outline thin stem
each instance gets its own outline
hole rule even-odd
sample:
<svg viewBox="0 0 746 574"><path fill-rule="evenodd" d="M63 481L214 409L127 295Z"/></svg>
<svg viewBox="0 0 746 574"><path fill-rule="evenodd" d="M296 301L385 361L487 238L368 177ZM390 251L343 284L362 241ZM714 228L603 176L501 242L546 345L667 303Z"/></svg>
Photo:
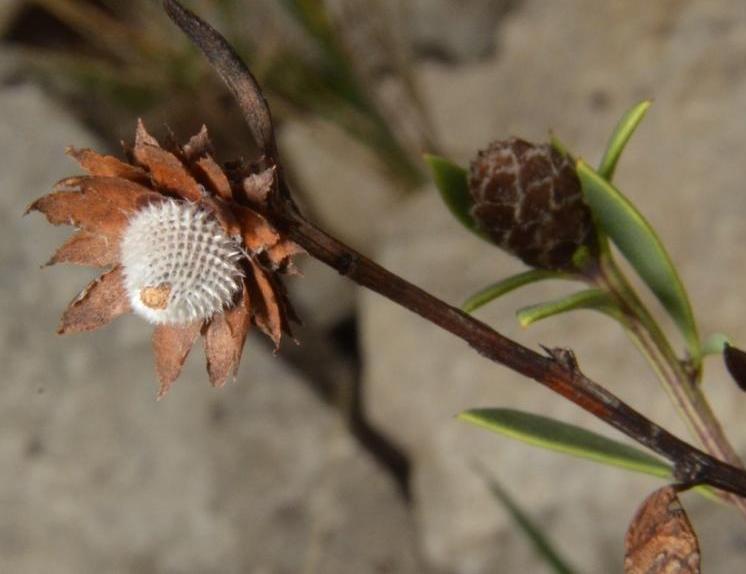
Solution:
<svg viewBox="0 0 746 574"><path fill-rule="evenodd" d="M612 256L602 256L601 272L598 279L617 299L622 308L629 333L651 365L680 415L708 453L737 467L743 468L743 464L725 434L718 420L697 381L700 373L687 370L676 356L667 338L614 261ZM746 499L724 494L724 498L734 504L746 517Z"/></svg>

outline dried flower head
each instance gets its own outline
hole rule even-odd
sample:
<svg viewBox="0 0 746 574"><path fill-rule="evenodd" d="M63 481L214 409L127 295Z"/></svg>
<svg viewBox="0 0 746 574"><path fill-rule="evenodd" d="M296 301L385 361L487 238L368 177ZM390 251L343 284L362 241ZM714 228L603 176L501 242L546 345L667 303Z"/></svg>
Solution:
<svg viewBox="0 0 746 574"><path fill-rule="evenodd" d="M202 334L210 382L218 388L235 376L247 333L252 323L272 338L277 347L283 333L290 334L289 321L296 319L279 275L293 271L291 256L303 251L271 225L264 215L276 190L275 168L259 169L245 163L222 168L213 158L206 127L183 147L173 144L164 149L140 123L127 162L89 150L67 150L90 175L63 179L52 192L33 203L28 210L42 212L51 224L72 224L79 229L56 251L49 264L66 262L110 268L83 290L64 312L59 330L60 334L94 330L130 310L155 325L153 342L160 387L158 397L162 397L173 384L197 337Z"/></svg>
<svg viewBox="0 0 746 574"><path fill-rule="evenodd" d="M473 217L499 246L520 258L530 266L549 269L574 270L573 255L580 246L592 247L596 239L590 208L584 203L580 182L573 165L567 157L548 144L536 145L517 138L494 142L470 164L469 186L474 202Z"/></svg>

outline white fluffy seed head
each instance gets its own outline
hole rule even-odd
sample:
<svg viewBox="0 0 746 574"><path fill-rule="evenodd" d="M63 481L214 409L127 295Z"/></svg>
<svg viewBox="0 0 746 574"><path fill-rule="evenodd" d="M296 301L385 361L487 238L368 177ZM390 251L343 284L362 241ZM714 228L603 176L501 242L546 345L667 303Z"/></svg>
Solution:
<svg viewBox="0 0 746 574"><path fill-rule="evenodd" d="M240 261L244 256L240 244L228 236L214 216L190 203L169 200L146 206L131 218L121 241L121 261L123 266L125 287L133 310L150 322L156 324L185 324L198 319L208 319L230 305L240 288L242 274Z"/></svg>

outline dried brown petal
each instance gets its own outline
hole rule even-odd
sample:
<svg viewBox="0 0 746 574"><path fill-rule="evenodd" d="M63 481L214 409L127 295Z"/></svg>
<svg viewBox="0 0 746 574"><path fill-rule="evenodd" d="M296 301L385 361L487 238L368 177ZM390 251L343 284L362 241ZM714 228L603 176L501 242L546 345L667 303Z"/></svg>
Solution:
<svg viewBox="0 0 746 574"><path fill-rule="evenodd" d="M221 388L231 377L235 377L239 364L246 337L251 323L249 291L244 286L240 301L233 307L224 313L216 315L207 327L204 337L205 354L207 359L207 368L211 384L215 387Z"/></svg>
<svg viewBox="0 0 746 574"><path fill-rule="evenodd" d="M247 198L251 202L260 205L265 204L274 184L275 178L275 168L273 167L256 174L250 175L243 180L243 188Z"/></svg>
<svg viewBox="0 0 746 574"><path fill-rule="evenodd" d="M112 239L102 234L81 230L72 235L56 252L46 265L66 263L104 267L115 264L119 261L119 242Z"/></svg>
<svg viewBox="0 0 746 574"><path fill-rule="evenodd" d="M189 161L193 161L200 157L212 153L212 145L208 133L207 127L204 124L201 128L199 133L191 137L189 141L182 149L185 158Z"/></svg>
<svg viewBox="0 0 746 574"><path fill-rule="evenodd" d="M57 189L63 188L68 191L56 191L37 200L26 211L38 211L44 214L49 222L56 225L74 225L89 231L104 234L110 238L118 238L127 224L128 216L152 201L160 201L164 197L133 182L118 178L94 176L86 176L65 179L57 185Z"/></svg>
<svg viewBox="0 0 746 574"><path fill-rule="evenodd" d="M203 181L212 192L222 199L229 201L232 199L232 193L230 183L227 177L221 168L210 155L205 155L195 162L194 168L199 174Z"/></svg>
<svg viewBox="0 0 746 574"><path fill-rule="evenodd" d="M262 252L277 244L280 240L279 234L263 216L249 209L238 206L235 206L233 210L237 217L242 231L242 236L245 247L250 251L256 253Z"/></svg>
<svg viewBox="0 0 746 574"><path fill-rule="evenodd" d="M135 142L135 146L148 145L160 147L159 142L152 136L148 133L142 120L138 119L136 131Z"/></svg>
<svg viewBox="0 0 746 574"><path fill-rule="evenodd" d="M89 149L77 149L71 146L67 148L66 153L75 159L90 175L122 178L142 184L146 184L150 181L147 175L141 168L125 163L113 156L99 154Z"/></svg>
<svg viewBox="0 0 746 574"><path fill-rule="evenodd" d="M252 260L250 264L254 280L253 284L258 291L255 296L252 292L252 309L255 324L268 336L274 341L275 347L279 348L284 322L282 314L282 301L279 297L276 289L272 282L270 275L256 263Z"/></svg>
<svg viewBox="0 0 746 574"><path fill-rule="evenodd" d="M194 202L199 201L203 194L200 186L195 179L191 176L178 158L173 154L160 147L148 144L136 144L133 151L135 160L142 166L147 168L155 185L168 192Z"/></svg>
<svg viewBox="0 0 746 574"><path fill-rule="evenodd" d="M123 283L122 269L118 266L91 282L68 307L63 315L58 333L64 334L87 331L96 329L108 323L117 317L131 311Z"/></svg>
<svg viewBox="0 0 746 574"><path fill-rule="evenodd" d="M296 269L292 266L291 257L297 255L304 254L305 250L297 244L287 239L283 239L267 251L267 255L274 270L281 269L293 273Z"/></svg>
<svg viewBox="0 0 746 574"><path fill-rule="evenodd" d="M157 397L159 399L163 398L179 375L189 353L201 330L202 323L198 321L185 326L159 325L155 328L153 335L153 346L156 363L156 369L160 382L160 386Z"/></svg>
<svg viewBox="0 0 746 574"><path fill-rule="evenodd" d="M625 540L625 574L700 574L700 552L697 537L679 500L675 488L670 485L656 491L646 499L638 510L630 525Z"/></svg>

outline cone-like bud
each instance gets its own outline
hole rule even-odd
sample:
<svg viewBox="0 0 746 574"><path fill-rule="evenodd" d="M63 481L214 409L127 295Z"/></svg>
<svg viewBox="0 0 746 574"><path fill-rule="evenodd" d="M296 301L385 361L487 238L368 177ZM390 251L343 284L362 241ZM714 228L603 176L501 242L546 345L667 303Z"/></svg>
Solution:
<svg viewBox="0 0 746 574"><path fill-rule="evenodd" d="M573 256L580 246L592 248L595 243L595 233L590 210L583 200L581 185L572 162L549 144L533 144L517 138L494 142L470 164L469 186L474 202L472 216L497 245L534 267L559 270L574 270Z"/></svg>

